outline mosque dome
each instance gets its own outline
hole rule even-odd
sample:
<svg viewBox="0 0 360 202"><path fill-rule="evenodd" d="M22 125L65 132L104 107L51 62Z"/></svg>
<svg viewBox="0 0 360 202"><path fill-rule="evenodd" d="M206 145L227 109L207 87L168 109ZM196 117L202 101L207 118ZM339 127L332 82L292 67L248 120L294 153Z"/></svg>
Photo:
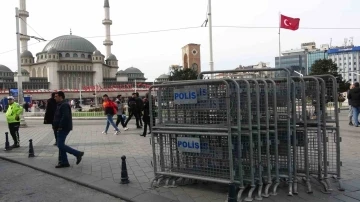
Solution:
<svg viewBox="0 0 360 202"><path fill-rule="evenodd" d="M129 73L143 73L137 68L133 67L130 67L126 69L125 68L124 72Z"/></svg>
<svg viewBox="0 0 360 202"><path fill-rule="evenodd" d="M4 65L1 65L0 63L0 72L12 72L12 70L11 69Z"/></svg>
<svg viewBox="0 0 360 202"><path fill-rule="evenodd" d="M110 54L107 58L106 60L117 60L116 56L114 54Z"/></svg>
<svg viewBox="0 0 360 202"><path fill-rule="evenodd" d="M96 48L91 42L84 38L74 35L64 35L56 38L52 40L44 47L43 52L47 52L51 49L53 48L57 50L58 51L69 51L86 52L91 53L98 49L96 49Z"/></svg>
<svg viewBox="0 0 360 202"><path fill-rule="evenodd" d="M33 57L32 53L30 51L26 50L21 53L21 57Z"/></svg>

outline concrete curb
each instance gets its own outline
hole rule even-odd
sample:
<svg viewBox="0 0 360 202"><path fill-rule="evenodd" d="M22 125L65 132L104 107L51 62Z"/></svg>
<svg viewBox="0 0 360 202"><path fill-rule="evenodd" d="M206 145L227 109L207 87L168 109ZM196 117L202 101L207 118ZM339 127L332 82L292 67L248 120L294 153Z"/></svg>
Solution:
<svg viewBox="0 0 360 202"><path fill-rule="evenodd" d="M48 170L44 168L41 168L41 164L35 164L38 166L34 166L29 163L24 162L10 158L0 155L0 159L7 161L25 166L48 174L54 176L61 178L80 185L112 196L128 202L150 202L154 201L161 202L179 202L172 199L166 198L162 196L146 192L141 190L126 186L122 187L122 188L127 190L116 189L115 182L111 182L106 180L102 180L100 179L92 181L84 182L77 180L76 181L77 177L73 177L75 176L81 177L88 174L79 173L81 172L71 170L67 170L66 174L72 177L65 176ZM131 195L129 192L133 191L138 192L132 194L133 197L126 196L126 194ZM94 176L89 175L89 179ZM98 186L94 185L96 181ZM63 171L59 169L60 172ZM83 180L86 181L88 180Z"/></svg>

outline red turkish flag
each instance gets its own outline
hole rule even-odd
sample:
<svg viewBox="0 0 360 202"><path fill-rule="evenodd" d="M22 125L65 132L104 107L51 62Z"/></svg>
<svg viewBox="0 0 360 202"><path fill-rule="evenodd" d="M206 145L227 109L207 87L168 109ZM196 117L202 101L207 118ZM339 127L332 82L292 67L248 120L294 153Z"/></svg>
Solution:
<svg viewBox="0 0 360 202"><path fill-rule="evenodd" d="M281 15L280 24L280 28L282 28L292 30L294 31L298 29L299 28L300 18L293 18L283 15Z"/></svg>

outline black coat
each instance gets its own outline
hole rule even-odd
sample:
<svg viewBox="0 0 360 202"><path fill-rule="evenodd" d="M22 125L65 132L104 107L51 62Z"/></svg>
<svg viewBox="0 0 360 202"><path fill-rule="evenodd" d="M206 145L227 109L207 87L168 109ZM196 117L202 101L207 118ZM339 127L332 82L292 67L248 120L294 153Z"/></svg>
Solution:
<svg viewBox="0 0 360 202"><path fill-rule="evenodd" d="M55 112L57 108L57 104L55 99L51 98L49 99L48 99L47 103L46 110L44 118L44 124L52 124L54 119Z"/></svg>
<svg viewBox="0 0 360 202"><path fill-rule="evenodd" d="M351 106L356 107L360 107L360 88L358 87L354 87L356 88L351 89L348 94L347 97L350 101L351 99Z"/></svg>
<svg viewBox="0 0 360 202"><path fill-rule="evenodd" d="M149 101L146 100L144 103L143 110L144 112L143 117L143 121L149 123L150 123L150 119L149 106Z"/></svg>
<svg viewBox="0 0 360 202"><path fill-rule="evenodd" d="M71 131L73 128L72 117L72 113L70 105L67 102L63 101L59 103L58 102L53 122L53 124L52 124L54 129L62 128L62 130L67 131Z"/></svg>

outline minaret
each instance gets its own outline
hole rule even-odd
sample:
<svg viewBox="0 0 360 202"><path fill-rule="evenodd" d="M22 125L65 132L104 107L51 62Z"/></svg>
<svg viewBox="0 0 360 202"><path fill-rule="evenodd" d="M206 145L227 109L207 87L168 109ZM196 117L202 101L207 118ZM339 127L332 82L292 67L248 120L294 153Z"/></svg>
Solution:
<svg viewBox="0 0 360 202"><path fill-rule="evenodd" d="M22 19L19 19L20 23L20 33L23 35L20 35L20 40L21 52L28 50L28 42L30 39L29 35L28 37L27 34L27 17L29 17L29 13L26 10L26 0L19 0L20 7L19 12L19 17Z"/></svg>
<svg viewBox="0 0 360 202"><path fill-rule="evenodd" d="M110 31L110 25L112 25L112 20L110 20L110 9L109 2L108 0L104 0L104 4L105 18L102 22L105 26L105 30L106 38L103 42L103 46L104 44L106 48L106 59L111 53L111 47L113 44L112 40L111 42Z"/></svg>

